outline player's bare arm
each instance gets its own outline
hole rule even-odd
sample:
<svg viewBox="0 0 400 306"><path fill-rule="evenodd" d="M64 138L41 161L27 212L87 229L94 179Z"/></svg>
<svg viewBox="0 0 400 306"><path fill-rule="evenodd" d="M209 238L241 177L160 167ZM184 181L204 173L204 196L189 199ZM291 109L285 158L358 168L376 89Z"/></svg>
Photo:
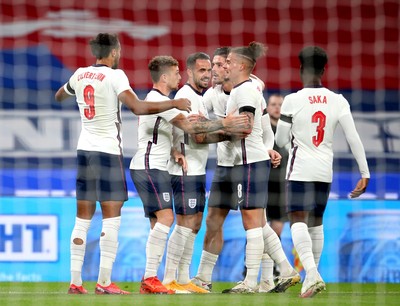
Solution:
<svg viewBox="0 0 400 306"><path fill-rule="evenodd" d="M120 93L118 97L120 101L126 105L134 114L139 115L144 115L153 114L165 111L174 108L184 111L191 111L191 105L189 100L184 98L173 100L169 100L161 102L157 102L145 101L139 99L135 93L131 90L127 90L121 93Z"/></svg>
<svg viewBox="0 0 400 306"><path fill-rule="evenodd" d="M72 97L72 96L68 94L65 90L63 86L62 87L61 86L57 92L56 92L55 96L55 100L59 102L61 102L66 99L70 97Z"/></svg>
<svg viewBox="0 0 400 306"><path fill-rule="evenodd" d="M190 122L207 121L209 120L208 118L204 116L205 115L200 112L198 113L200 114L190 114L187 118L189 121Z"/></svg>
<svg viewBox="0 0 400 306"><path fill-rule="evenodd" d="M195 122L191 122L182 114L180 114L170 121L171 123L181 129L187 133L191 134L202 133L206 133L215 131L223 129L225 130L230 129L234 129L239 127L243 128L248 122L248 117L243 115L235 116L231 115L223 119L215 120L211 120L203 121L203 120Z"/></svg>
<svg viewBox="0 0 400 306"><path fill-rule="evenodd" d="M231 136L226 132L222 130L221 130L210 133L203 133L191 134L191 138L197 143L200 144L207 144L220 142L228 140L231 140Z"/></svg>
<svg viewBox="0 0 400 306"><path fill-rule="evenodd" d="M239 140L245 138L250 135L248 129L242 128L243 129L238 128L234 133L221 130L209 133L203 133L191 134L191 137L196 143L201 144L208 144L220 142L225 141L234 141Z"/></svg>

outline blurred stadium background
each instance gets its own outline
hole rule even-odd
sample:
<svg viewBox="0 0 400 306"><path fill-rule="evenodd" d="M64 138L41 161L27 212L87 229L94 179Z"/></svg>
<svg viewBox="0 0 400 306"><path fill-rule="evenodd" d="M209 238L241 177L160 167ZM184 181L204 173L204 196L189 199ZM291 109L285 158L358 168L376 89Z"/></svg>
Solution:
<svg viewBox="0 0 400 306"><path fill-rule="evenodd" d="M325 226L325 247L321 263L321 273L327 282L400 282L400 137L400 62L400 5L398 0L324 0L274 1L214 0L210 1L178 0L124 1L76 0L55 1L0 0L0 281L69 281L69 237L75 214L75 149L80 127L79 113L73 100L60 104L54 101L54 93L78 67L93 64L93 58L88 47L88 40L100 32L118 32L122 46L122 59L119 65L127 74L136 93L143 98L151 86L147 63L154 55L167 54L179 59L183 80L185 57L192 52L202 51L212 54L216 47L245 45L254 40L264 42L269 49L266 57L258 61L255 72L266 84L265 97L274 92L285 94L301 88L298 70L297 52L306 45L315 44L327 49L329 62L323 81L326 86L344 95L350 102L358 130L366 150L372 176L368 192L359 200L347 201L347 195L358 179L358 170L342 132L338 129L335 146L335 173ZM149 227L128 174L130 197L124 210L120 250L114 272L114 280L139 281L144 269L144 247ZM234 281L241 279L244 237L238 214L231 213L226 223L225 247L215 273L215 280ZM124 154L127 168L136 148L136 117L124 110ZM86 278L97 279L98 250L96 241L100 228L92 222L90 259L86 264ZM289 256L301 270L293 252L287 225L282 240ZM196 271L202 245L204 226L197 239L192 268ZM215 150L211 146L208 176L211 180L215 161Z"/></svg>

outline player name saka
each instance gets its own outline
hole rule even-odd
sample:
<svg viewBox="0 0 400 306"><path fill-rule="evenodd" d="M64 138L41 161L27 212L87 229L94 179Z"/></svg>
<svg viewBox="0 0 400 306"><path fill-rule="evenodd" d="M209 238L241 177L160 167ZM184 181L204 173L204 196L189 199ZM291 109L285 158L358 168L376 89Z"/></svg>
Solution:
<svg viewBox="0 0 400 306"><path fill-rule="evenodd" d="M102 81L104 80L105 76L104 74L100 73L99 73L86 72L79 75L78 76L78 81L79 81L83 79L90 79Z"/></svg>
<svg viewBox="0 0 400 306"><path fill-rule="evenodd" d="M320 103L327 104L327 100L326 96L321 96L317 95L319 96L310 96L308 97L310 104Z"/></svg>

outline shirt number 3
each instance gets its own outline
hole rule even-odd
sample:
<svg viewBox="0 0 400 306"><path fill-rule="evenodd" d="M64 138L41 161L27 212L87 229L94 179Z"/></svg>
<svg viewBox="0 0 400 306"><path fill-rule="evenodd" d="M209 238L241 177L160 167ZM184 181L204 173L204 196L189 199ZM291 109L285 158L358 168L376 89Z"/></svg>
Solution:
<svg viewBox="0 0 400 306"><path fill-rule="evenodd" d="M326 116L323 112L319 111L317 112L315 112L312 117L312 122L314 123L318 123L316 130L317 134L316 135L312 137L312 141L315 146L318 147L322 142L324 138L324 133L325 133L324 129L326 124Z"/></svg>

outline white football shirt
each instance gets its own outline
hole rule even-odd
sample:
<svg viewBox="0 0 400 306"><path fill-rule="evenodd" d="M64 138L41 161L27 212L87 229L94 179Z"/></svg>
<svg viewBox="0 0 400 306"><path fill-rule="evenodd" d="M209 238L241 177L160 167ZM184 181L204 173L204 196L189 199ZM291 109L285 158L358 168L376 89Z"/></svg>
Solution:
<svg viewBox="0 0 400 306"><path fill-rule="evenodd" d="M78 150L94 151L103 152L111 154L121 155L123 149L121 119L121 103L118 99L118 95L126 90L131 90L128 78L122 70L118 69L112 69L104 65L94 65L77 69L70 79L68 83L64 85L64 89L68 94L76 96L76 100L80 111L82 127L77 146Z"/></svg>
<svg viewBox="0 0 400 306"><path fill-rule="evenodd" d="M221 119L226 116L226 111L227 103L230 93L223 90L222 85L215 85L217 86L208 89L204 95L204 103L209 113L213 112L215 116ZM234 167L234 157L232 154L233 144L229 141L217 142L217 165L227 167Z"/></svg>
<svg viewBox="0 0 400 306"><path fill-rule="evenodd" d="M169 122L174 118L179 115L180 111L174 108L157 114L147 115L142 115L138 117L138 146L135 154L130 163L130 169L142 170L147 169L158 169L163 171L167 171L167 165L170 158L170 153L172 145L172 124ZM156 89L153 89L147 94L146 99L151 101L158 102L169 100L169 98Z"/></svg>
<svg viewBox="0 0 400 306"><path fill-rule="evenodd" d="M356 130L348 101L341 95L335 93L324 87L316 88L305 88L295 93L285 96L281 109L281 115L291 118L292 123L283 121L284 117L279 120L278 125L276 139L277 144L281 146L290 139L291 143L291 148L289 152L289 159L287 169L287 179L295 181L305 181L332 182L333 170L333 141L334 133L338 124L341 124L345 133L347 139L359 165L363 177L369 177L369 172L363 145Z"/></svg>
<svg viewBox="0 0 400 306"><path fill-rule="evenodd" d="M173 129L173 145L175 149L185 155L188 167L188 169L186 174L190 176L197 175L204 175L206 172L206 165L208 157L208 153L209 149L208 144L198 144L194 142L188 134L184 133L184 131L174 126ZM176 99L181 98L186 98L190 100L192 109L190 113L181 111L186 117L190 114L199 114L200 111L207 119L208 117L208 113L203 101L202 93L198 92L188 84L186 84L180 89L179 89L175 96ZM168 165L168 170L170 174L183 176L182 168L172 157Z"/></svg>
<svg viewBox="0 0 400 306"><path fill-rule="evenodd" d="M235 86L231 92L227 104L227 114L236 109L235 114L239 114L239 111L248 107L255 110L254 117L254 122L252 131L249 136L243 139L232 142L233 146L231 153L234 157L234 165L243 165L270 159L263 141L263 130L261 120L263 110L262 106L265 101L259 90L253 85L250 79Z"/></svg>

